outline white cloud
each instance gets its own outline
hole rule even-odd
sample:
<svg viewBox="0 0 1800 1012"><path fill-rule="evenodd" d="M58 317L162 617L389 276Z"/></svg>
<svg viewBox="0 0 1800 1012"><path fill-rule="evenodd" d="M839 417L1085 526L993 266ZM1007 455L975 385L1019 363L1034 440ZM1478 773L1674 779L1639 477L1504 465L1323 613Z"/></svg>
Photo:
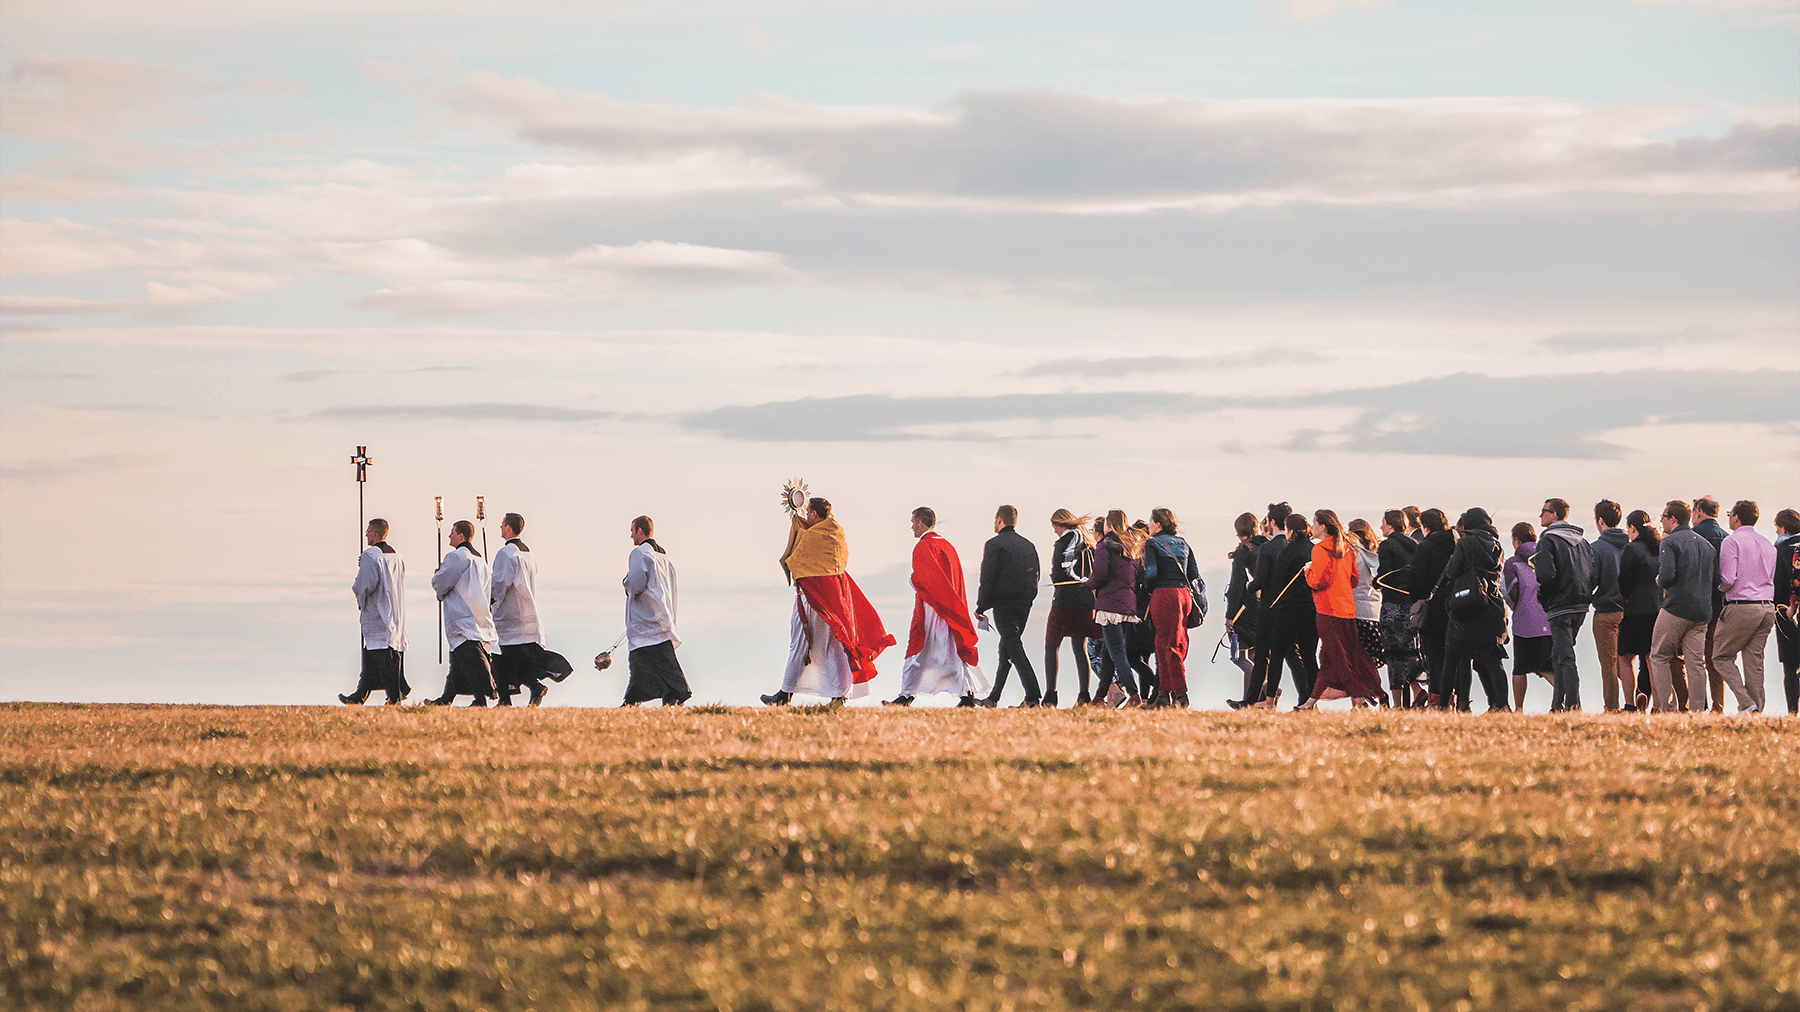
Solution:
<svg viewBox="0 0 1800 1012"><path fill-rule="evenodd" d="M1723 136L1661 137L1698 120L1704 110L1684 103L1658 102L1599 107L1542 98L1219 100L1195 98L1121 99L1035 90L960 93L942 107L818 106L762 94L736 108L635 103L484 73L469 75L449 100L468 123L592 157L612 168L702 158L721 182L736 173L767 185L778 179L805 180L815 196L846 197L871 206L1112 213L1173 209L1217 210L1296 203L1443 206L1597 193L1741 198L1763 206L1793 206L1800 195L1792 154L1800 129L1787 120L1784 106L1757 107Z"/></svg>

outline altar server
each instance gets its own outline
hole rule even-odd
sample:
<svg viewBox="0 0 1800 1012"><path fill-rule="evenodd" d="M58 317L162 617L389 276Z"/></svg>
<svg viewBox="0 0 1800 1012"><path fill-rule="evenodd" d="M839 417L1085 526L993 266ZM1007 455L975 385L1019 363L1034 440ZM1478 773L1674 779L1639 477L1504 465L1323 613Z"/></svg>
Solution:
<svg viewBox="0 0 1800 1012"><path fill-rule="evenodd" d="M631 521L630 535L635 547L629 555L628 571L622 583L626 597L626 631L628 642L629 679L623 705L632 707L649 700L660 699L665 706L680 706L693 695L675 653L681 642L676 633L677 594L675 569L665 549L653 539L654 521L649 516L639 516Z"/></svg>
<svg viewBox="0 0 1800 1012"><path fill-rule="evenodd" d="M475 528L469 520L459 520L453 525L450 537L451 551L445 556L430 582L443 607L445 630L451 648L449 669L443 695L427 703L434 705L449 705L457 695L473 695L472 706L486 706L488 698L498 696L488 653L498 651L498 638L490 612L490 567L471 541Z"/></svg>
<svg viewBox="0 0 1800 1012"><path fill-rule="evenodd" d="M494 661L493 673L502 706L511 705L511 696L521 688L530 688L529 706L539 706L546 693L545 678L560 681L573 669L561 655L545 650L535 599L536 563L529 547L520 539L525 521L521 514L508 512L501 522L501 533L506 542L493 559L490 593L491 613L500 648L499 657Z"/></svg>
<svg viewBox="0 0 1800 1012"><path fill-rule="evenodd" d="M405 567L400 555L385 541L390 526L385 519L377 518L369 522L365 535L368 546L359 558L358 572L351 587L359 608L361 635L361 673L358 686L351 695L338 695L340 702L349 705L361 705L375 689L384 690L386 704L397 705L411 692L403 673L403 653L407 645L404 611Z"/></svg>

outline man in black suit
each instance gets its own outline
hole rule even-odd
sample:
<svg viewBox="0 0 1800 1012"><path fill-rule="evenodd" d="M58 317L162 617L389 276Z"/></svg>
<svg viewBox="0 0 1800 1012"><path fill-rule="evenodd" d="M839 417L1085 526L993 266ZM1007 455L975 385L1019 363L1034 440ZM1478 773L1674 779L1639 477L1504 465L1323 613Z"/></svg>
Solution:
<svg viewBox="0 0 1800 1012"><path fill-rule="evenodd" d="M1018 511L1010 504L998 508L994 522L995 536L985 544L975 613L978 623L983 623L990 608L1001 637L998 664L991 694L978 702L987 707L997 706L1011 667L1016 664L1026 693L1022 707L1037 707L1041 699L1040 686L1022 641L1022 634L1037 592L1040 575L1040 559L1034 544L1016 531Z"/></svg>
<svg viewBox="0 0 1800 1012"><path fill-rule="evenodd" d="M1287 531L1285 541L1270 570L1264 592L1265 635L1259 632L1259 643L1268 643L1258 663L1266 663L1267 679L1263 687L1261 700L1253 702L1255 706L1273 708L1280 688L1280 662L1285 660L1294 674L1298 702L1310 699L1318 670L1317 655L1318 637L1316 615L1311 588L1301 577L1302 570L1310 563L1313 543L1308 535L1308 524L1304 516L1291 515L1285 518Z"/></svg>

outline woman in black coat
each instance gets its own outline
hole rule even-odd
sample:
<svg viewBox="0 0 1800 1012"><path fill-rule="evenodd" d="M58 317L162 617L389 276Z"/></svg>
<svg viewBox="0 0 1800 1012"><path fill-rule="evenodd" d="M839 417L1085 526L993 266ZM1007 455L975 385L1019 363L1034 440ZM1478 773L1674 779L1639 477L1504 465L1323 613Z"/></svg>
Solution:
<svg viewBox="0 0 1800 1012"><path fill-rule="evenodd" d="M1650 688L1646 661L1651 648L1652 634L1661 603L1661 593L1657 583L1659 560L1660 536L1655 522L1645 510L1635 510L1626 517L1626 527L1630 540L1621 554L1618 581L1620 594L1624 602L1624 612L1618 631L1618 662L1624 672L1629 672L1635 663L1639 669L1634 704L1625 708L1634 711L1647 709Z"/></svg>
<svg viewBox="0 0 1800 1012"><path fill-rule="evenodd" d="M1406 586L1415 602L1427 602L1420 634L1420 647L1425 656L1431 705L1439 705L1449 694L1444 682L1444 666L1448 618L1443 602L1434 598L1433 594L1455 549L1455 535L1450 532L1447 518L1441 510L1433 508L1421 513L1421 524L1427 533L1407 568Z"/></svg>
<svg viewBox="0 0 1800 1012"><path fill-rule="evenodd" d="M1458 528L1462 534L1442 575L1434 600L1443 599L1447 618L1445 671L1444 678L1456 698L1456 708L1467 713L1471 707L1471 667L1480 674L1489 711L1508 711L1508 681L1502 664L1506 611L1499 587L1503 556L1498 536L1485 509L1472 508L1459 517ZM1479 601L1456 602L1452 600L1470 573L1475 577L1473 592ZM1439 698L1438 708L1446 708L1449 698Z"/></svg>

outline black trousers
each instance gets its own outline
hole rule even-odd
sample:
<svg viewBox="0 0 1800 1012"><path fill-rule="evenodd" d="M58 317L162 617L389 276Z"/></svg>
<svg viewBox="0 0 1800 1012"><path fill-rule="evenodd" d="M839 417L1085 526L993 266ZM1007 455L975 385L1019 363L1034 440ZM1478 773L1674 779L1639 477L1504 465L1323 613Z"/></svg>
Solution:
<svg viewBox="0 0 1800 1012"><path fill-rule="evenodd" d="M1455 705L1458 710L1465 712L1471 711L1472 671L1479 674L1489 710L1505 710L1509 708L1508 699L1509 678L1505 672L1502 660L1496 647L1488 644L1474 644L1451 641L1446 643L1445 666L1445 679L1456 698ZM1448 707L1451 701L1448 695L1440 697L1440 707Z"/></svg>
<svg viewBox="0 0 1800 1012"><path fill-rule="evenodd" d="M1028 603L1021 605L994 605L992 609L994 624L1000 635L999 656L994 685L989 698L998 701L1012 666L1016 665L1028 701L1038 701L1041 697L1040 685L1022 640L1022 636L1032 606Z"/></svg>
<svg viewBox="0 0 1800 1012"><path fill-rule="evenodd" d="M491 661L483 643L476 640L467 640L453 649L450 654L449 670L444 691L440 699L447 702L458 695L471 695L483 700L498 694L493 675Z"/></svg>
<svg viewBox="0 0 1800 1012"><path fill-rule="evenodd" d="M390 648L362 649L359 683L353 695L356 700L363 700L377 690L383 691L389 701L399 702L410 694L410 687L405 680L403 672L404 658L401 651Z"/></svg>
<svg viewBox="0 0 1800 1012"><path fill-rule="evenodd" d="M624 699L626 705L657 699L670 706L679 705L690 699L692 694L676 655L672 641L666 641L632 649L628 655L629 679Z"/></svg>
<svg viewBox="0 0 1800 1012"><path fill-rule="evenodd" d="M1439 696L1441 701L1447 698L1451 690L1445 676L1446 672L1448 619L1447 610L1441 605L1433 603L1427 605L1425 621L1420 631L1420 646L1425 658L1429 691Z"/></svg>
<svg viewBox="0 0 1800 1012"><path fill-rule="evenodd" d="M1258 653L1257 662L1265 677L1258 699L1271 697L1279 690L1282 664L1286 663L1293 674L1299 700L1311 698L1318 669L1317 659L1318 637L1316 616L1313 610L1281 610L1269 612L1269 623L1259 632L1258 641L1262 648Z"/></svg>

